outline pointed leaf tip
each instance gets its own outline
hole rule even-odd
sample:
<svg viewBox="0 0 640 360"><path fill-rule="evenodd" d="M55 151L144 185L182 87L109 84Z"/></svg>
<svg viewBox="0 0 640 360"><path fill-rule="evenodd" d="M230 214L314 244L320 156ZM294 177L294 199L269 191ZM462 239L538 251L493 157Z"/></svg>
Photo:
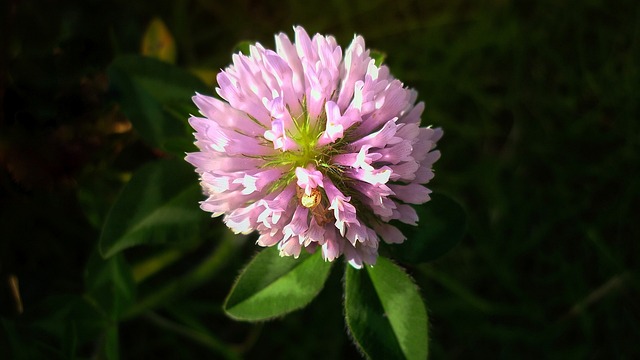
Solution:
<svg viewBox="0 0 640 360"><path fill-rule="evenodd" d="M209 216L197 206L202 197L201 190L196 177L189 164L181 160L160 160L146 165L139 169L125 186L110 210L105 221L99 241L99 249L102 256L107 258L127 248L142 244L154 244L170 241L188 240L199 234L201 227Z"/></svg>

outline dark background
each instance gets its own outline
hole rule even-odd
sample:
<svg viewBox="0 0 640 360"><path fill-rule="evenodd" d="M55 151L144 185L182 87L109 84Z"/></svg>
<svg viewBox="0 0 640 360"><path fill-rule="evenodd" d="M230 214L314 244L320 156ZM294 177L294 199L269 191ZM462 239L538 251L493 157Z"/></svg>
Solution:
<svg viewBox="0 0 640 360"><path fill-rule="evenodd" d="M105 69L117 54L138 53L145 29L154 16L162 19L177 42L177 66L215 71L228 65L237 42L250 39L272 48L274 33L293 34L292 25L303 25L309 33L333 34L346 47L356 32L364 36L368 47L382 51L393 74L418 92L426 107L422 123L443 127L445 134L439 145L442 152L431 188L455 198L468 212L467 235L456 248L435 262L407 268L420 286L430 315L430 351L433 359L540 359L628 359L640 357L639 207L640 203L640 4L635 1L412 1L408 0L308 1L101 1L7 0L2 3L0 83L0 296L0 354L20 358L92 357L101 346L101 335L82 340L66 322L70 315L57 313L62 294L83 294L85 266L96 246L105 212L132 172L147 161L164 156L139 139L111 93ZM342 321L340 275L335 269L326 288L311 305L280 320L257 325L234 322L222 315L220 306L239 269L256 250L251 241L238 243L223 266L212 278L158 304L152 312L125 320L119 325L120 356L129 359L163 356L182 359L217 358L227 349L239 350L245 358L358 358ZM161 286L208 253L212 245L205 241L188 245L187 256L146 286ZM18 278L24 313L18 314L9 282L10 275ZM144 258L146 247L126 252L131 263ZM212 228L223 228L219 220L212 220Z"/></svg>

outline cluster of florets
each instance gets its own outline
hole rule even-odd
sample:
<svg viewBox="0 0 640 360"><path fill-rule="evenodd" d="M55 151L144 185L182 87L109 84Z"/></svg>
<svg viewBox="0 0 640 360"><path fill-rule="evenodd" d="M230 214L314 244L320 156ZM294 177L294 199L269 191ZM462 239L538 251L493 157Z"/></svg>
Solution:
<svg viewBox="0 0 640 360"><path fill-rule="evenodd" d="M193 98L203 117L191 117L190 122L195 131L196 144L201 151L188 154L186 159L197 168L207 198L200 206L215 216L224 215L224 222L236 233L259 232L258 244L262 246L278 246L281 255L297 257L304 247L308 252L320 249L325 260L332 261L342 255L354 267L375 263L380 239L388 243L401 243L406 239L393 221L416 225L418 217L411 204L420 204L429 200L429 190L424 186L434 175L431 167L441 154L434 148L443 131L419 125L425 104L416 102L417 94L392 77L385 65L376 65L360 36L356 36L344 54L332 36L316 35L311 39L302 27L296 27L294 44L285 34L276 35L276 51L266 49L259 44L251 46L249 55L235 54L231 65L217 76L219 99L199 94Z"/></svg>

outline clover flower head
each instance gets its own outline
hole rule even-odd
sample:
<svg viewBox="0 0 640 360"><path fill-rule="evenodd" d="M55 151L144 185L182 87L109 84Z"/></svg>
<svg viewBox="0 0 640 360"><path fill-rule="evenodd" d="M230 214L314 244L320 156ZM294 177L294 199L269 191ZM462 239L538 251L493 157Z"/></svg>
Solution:
<svg viewBox="0 0 640 360"><path fill-rule="evenodd" d="M327 262L342 256L355 268L375 264L379 242L401 243L406 239L393 222L417 225L418 217L411 204L420 204L429 200L430 191L424 185L434 177L432 166L441 154L434 149L443 131L419 125L425 104L416 102L417 93L392 76L386 65L376 66L361 36L356 36L344 52L333 37L316 34L312 39L302 27L294 27L295 37L293 42L283 33L276 35L276 51L267 49L258 43L250 47L250 55L235 54L231 65L217 75L217 93L221 99L198 94L192 98L202 114L190 118L199 151L187 155L186 160L196 167L206 199L200 207L214 216L224 215L224 222L233 232L247 234L257 230L259 246L277 246L281 255L298 257L301 251L320 251Z"/></svg>

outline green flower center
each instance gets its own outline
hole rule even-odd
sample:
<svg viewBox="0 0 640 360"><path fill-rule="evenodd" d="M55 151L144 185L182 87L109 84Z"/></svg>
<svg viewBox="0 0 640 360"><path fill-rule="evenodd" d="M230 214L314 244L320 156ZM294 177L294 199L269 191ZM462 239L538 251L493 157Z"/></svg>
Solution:
<svg viewBox="0 0 640 360"><path fill-rule="evenodd" d="M289 168L280 179L271 185L271 191L284 187L295 179L295 168L300 167L305 168L309 165L314 165L316 169L331 177L339 176L343 170L341 166L331 163L332 156L345 152L342 150L344 142L341 138L337 142L318 147L318 141L326 125L326 116L323 112L316 121L312 121L305 110L302 115L293 119L294 129L286 129L286 136L298 144L298 148L294 150L281 151L277 154L262 157L265 161L262 167L268 167Z"/></svg>

